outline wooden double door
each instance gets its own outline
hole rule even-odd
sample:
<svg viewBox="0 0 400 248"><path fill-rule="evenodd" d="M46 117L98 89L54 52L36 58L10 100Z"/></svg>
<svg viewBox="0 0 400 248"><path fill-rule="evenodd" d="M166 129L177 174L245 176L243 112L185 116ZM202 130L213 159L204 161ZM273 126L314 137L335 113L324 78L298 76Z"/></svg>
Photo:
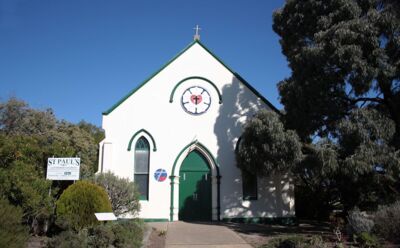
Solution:
<svg viewBox="0 0 400 248"><path fill-rule="evenodd" d="M195 150L188 154L182 163L179 175L179 220L194 221L211 221L212 213L212 199L211 170L209 164L202 154Z"/></svg>

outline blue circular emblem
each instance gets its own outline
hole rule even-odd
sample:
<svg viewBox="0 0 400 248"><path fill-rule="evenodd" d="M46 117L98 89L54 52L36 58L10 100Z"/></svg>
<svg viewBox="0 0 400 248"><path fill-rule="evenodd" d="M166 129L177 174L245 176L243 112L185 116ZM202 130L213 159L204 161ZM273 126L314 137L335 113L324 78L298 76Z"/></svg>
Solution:
<svg viewBox="0 0 400 248"><path fill-rule="evenodd" d="M165 169L157 169L154 174L154 178L159 182L161 182L165 181L167 177L167 173Z"/></svg>

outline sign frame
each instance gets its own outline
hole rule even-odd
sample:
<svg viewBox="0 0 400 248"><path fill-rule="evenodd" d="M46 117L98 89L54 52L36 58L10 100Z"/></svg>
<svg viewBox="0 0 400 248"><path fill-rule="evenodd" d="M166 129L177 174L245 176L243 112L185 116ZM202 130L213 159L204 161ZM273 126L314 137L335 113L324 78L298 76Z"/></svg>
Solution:
<svg viewBox="0 0 400 248"><path fill-rule="evenodd" d="M95 213L95 215L98 221L113 221L117 220L117 218L114 214L113 212L98 212L100 213Z"/></svg>
<svg viewBox="0 0 400 248"><path fill-rule="evenodd" d="M79 157L52 157L48 159L46 177L47 180L70 180L72 181L79 180L80 176L80 165L81 161Z"/></svg>

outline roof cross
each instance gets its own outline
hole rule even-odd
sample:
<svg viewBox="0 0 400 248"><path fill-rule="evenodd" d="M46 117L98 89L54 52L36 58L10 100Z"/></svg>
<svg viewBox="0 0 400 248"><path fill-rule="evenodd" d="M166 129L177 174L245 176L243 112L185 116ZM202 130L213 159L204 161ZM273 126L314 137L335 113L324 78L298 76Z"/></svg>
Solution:
<svg viewBox="0 0 400 248"><path fill-rule="evenodd" d="M200 40L200 36L199 31L200 30L202 29L198 26L200 25L196 25L196 27L192 29L197 30L195 31L194 40Z"/></svg>

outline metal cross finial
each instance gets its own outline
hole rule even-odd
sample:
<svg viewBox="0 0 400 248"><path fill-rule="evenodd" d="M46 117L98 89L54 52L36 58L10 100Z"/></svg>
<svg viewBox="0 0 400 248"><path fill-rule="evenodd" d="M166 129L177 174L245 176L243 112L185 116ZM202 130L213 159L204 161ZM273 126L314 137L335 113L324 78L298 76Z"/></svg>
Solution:
<svg viewBox="0 0 400 248"><path fill-rule="evenodd" d="M199 31L200 30L202 29L198 26L200 25L196 25L196 27L192 29L196 30L196 32L194 36L194 40L200 40L200 36Z"/></svg>

